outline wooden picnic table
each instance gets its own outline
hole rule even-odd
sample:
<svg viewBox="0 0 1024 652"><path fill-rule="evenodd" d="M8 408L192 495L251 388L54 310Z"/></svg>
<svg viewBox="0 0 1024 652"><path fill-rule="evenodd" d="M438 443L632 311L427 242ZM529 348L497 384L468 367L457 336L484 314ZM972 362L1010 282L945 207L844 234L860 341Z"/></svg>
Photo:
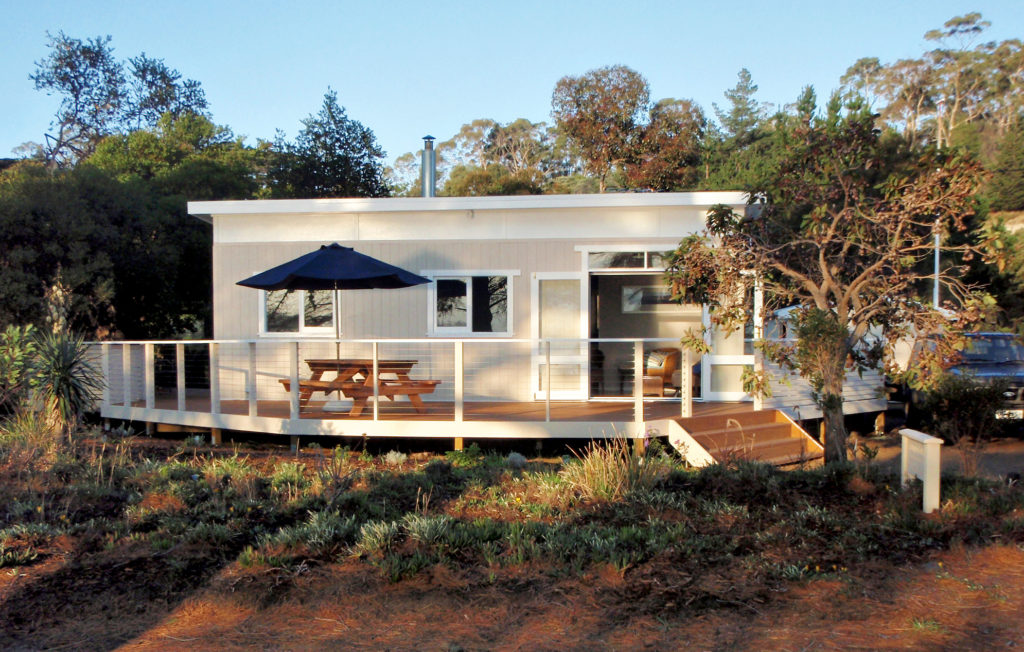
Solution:
<svg viewBox="0 0 1024 652"><path fill-rule="evenodd" d="M300 397L300 409L305 408L314 392L324 392L327 396L335 390L354 400L349 415L355 417L360 416L370 397L375 395L384 396L391 400L397 395L406 395L418 413L424 413L426 408L419 394L432 393L439 380L413 380L409 375L417 360L392 360L382 359L377 361L378 379L376 389L373 382L373 360L369 358L353 358L349 359L309 359L305 361L311 372L311 379L299 381ZM323 376L331 372L335 373L335 378L323 381ZM290 391L290 382L285 379L280 379L286 390ZM394 375L395 379L381 378L384 374Z"/></svg>

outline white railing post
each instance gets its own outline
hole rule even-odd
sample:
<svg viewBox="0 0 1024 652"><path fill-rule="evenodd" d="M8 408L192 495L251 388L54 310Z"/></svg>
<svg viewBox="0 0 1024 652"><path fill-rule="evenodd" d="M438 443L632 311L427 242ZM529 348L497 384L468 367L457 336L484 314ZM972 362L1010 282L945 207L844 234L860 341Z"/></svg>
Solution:
<svg viewBox="0 0 1024 652"><path fill-rule="evenodd" d="M110 344L106 342L101 344L101 361L103 378L104 380L102 390L102 408L105 410L111 406L111 392L110 387L111 385Z"/></svg>
<svg viewBox="0 0 1024 652"><path fill-rule="evenodd" d="M940 506L941 462L941 450L942 440L912 429L900 429L902 438L901 453L901 485L905 487L912 478L921 478L923 485L923 512L930 513Z"/></svg>
<svg viewBox="0 0 1024 652"><path fill-rule="evenodd" d="M545 343L545 421L550 422L551 420L551 343L548 339Z"/></svg>
<svg viewBox="0 0 1024 652"><path fill-rule="evenodd" d="M288 364L290 383L290 402L289 419L296 420L300 418L299 383L299 342L295 341L288 345L289 357Z"/></svg>
<svg viewBox="0 0 1024 652"><path fill-rule="evenodd" d="M248 416L256 416L258 411L257 392L256 365L256 342L248 342L248 379L247 383L248 411Z"/></svg>
<svg viewBox="0 0 1024 652"><path fill-rule="evenodd" d="M144 344L145 366L145 405L146 409L153 409L155 402L155 346L151 343Z"/></svg>
<svg viewBox="0 0 1024 652"><path fill-rule="evenodd" d="M132 408L132 391L131 348L132 344L122 344L122 382L123 404L125 408Z"/></svg>
<svg viewBox="0 0 1024 652"><path fill-rule="evenodd" d="M184 343L178 342L175 346L176 374L177 406L177 410L181 412L186 411L187 404L186 404L185 347Z"/></svg>
<svg viewBox="0 0 1024 652"><path fill-rule="evenodd" d="M633 387L634 409L634 421L639 424L644 421L643 392L644 361L643 340L636 340L634 343L634 374Z"/></svg>
<svg viewBox="0 0 1024 652"><path fill-rule="evenodd" d="M210 414L220 414L220 402L221 398L219 368L219 345L215 342L209 343L209 374L210 396Z"/></svg>
<svg viewBox="0 0 1024 652"><path fill-rule="evenodd" d="M454 418L456 422L460 423L464 421L464 344L461 340L454 343L454 402Z"/></svg>
<svg viewBox="0 0 1024 652"><path fill-rule="evenodd" d="M372 344L372 376L374 404L373 409L373 421L379 421L379 400L380 396L379 391L379 357L378 342L375 340Z"/></svg>
<svg viewBox="0 0 1024 652"><path fill-rule="evenodd" d="M692 351L688 348L684 346L681 352L681 363L680 394L681 405L680 416L684 418L689 418L693 416L693 410L692 355Z"/></svg>

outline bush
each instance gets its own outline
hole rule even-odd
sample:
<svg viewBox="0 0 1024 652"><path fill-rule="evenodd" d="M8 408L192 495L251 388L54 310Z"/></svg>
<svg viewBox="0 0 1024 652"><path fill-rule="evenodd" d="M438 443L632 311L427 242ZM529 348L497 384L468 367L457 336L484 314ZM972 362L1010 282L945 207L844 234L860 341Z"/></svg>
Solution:
<svg viewBox="0 0 1024 652"><path fill-rule="evenodd" d="M560 475L573 487L587 497L609 500L618 500L633 492L649 490L666 478L673 468L671 462L663 456L637 454L631 441L624 438L615 438L606 443L592 442L576 460L570 461Z"/></svg>
<svg viewBox="0 0 1024 652"><path fill-rule="evenodd" d="M91 409L103 386L100 375L89 360L89 347L82 338L61 333L40 336L37 345L38 353L32 383L33 389L41 402L41 406L69 436L85 412Z"/></svg>
<svg viewBox="0 0 1024 652"><path fill-rule="evenodd" d="M925 394L923 402L924 426L929 433L942 438L947 442L957 446L965 475L972 476L976 474L980 455L985 445L1001 427L996 417L996 412L1005 405L1004 393L1009 386L1005 380L997 379L990 382L984 382L967 375L948 373L941 377L933 390Z"/></svg>

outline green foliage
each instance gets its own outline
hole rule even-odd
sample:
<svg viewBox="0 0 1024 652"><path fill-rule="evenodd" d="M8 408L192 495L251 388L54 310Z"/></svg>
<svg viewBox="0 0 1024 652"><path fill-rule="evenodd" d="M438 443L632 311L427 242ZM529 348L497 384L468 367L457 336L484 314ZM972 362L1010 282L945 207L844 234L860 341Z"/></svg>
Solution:
<svg viewBox="0 0 1024 652"><path fill-rule="evenodd" d="M269 181L273 197L386 197L391 193L385 178L382 162L385 155L377 143L372 131L357 121L348 118L343 107L338 104L336 92L329 90L325 95L320 112L303 120L303 126L294 143L288 142L279 132L271 159Z"/></svg>
<svg viewBox="0 0 1024 652"><path fill-rule="evenodd" d="M483 457L483 452L477 442L472 442L462 450L448 451L444 454L446 458L452 465L460 467L471 467L479 464Z"/></svg>
<svg viewBox="0 0 1024 652"><path fill-rule="evenodd" d="M633 441L618 437L602 443L591 442L582 454L576 454L576 459L565 466L560 474L568 484L586 497L607 500L620 500L633 493L649 490L665 479L673 467L671 460L660 455L646 455L636 452Z"/></svg>
<svg viewBox="0 0 1024 652"><path fill-rule="evenodd" d="M100 375L90 360L89 347L82 338L64 333L53 333L42 335L37 344L37 356L32 383L33 389L42 406L69 435L80 421L85 412L92 408L103 387Z"/></svg>
<svg viewBox="0 0 1024 652"><path fill-rule="evenodd" d="M1006 379L980 380L967 374L947 373L942 376L932 390L924 393L921 410L925 420L924 427L925 431L958 447L965 475L972 476L976 474L980 454L987 442L1001 430L1001 424L996 418L996 412L1006 406L1004 392L1010 387Z"/></svg>
<svg viewBox="0 0 1024 652"><path fill-rule="evenodd" d="M24 401L31 380L36 352L36 342L34 330L31 325L23 327L8 324L0 335L0 414L10 413Z"/></svg>
<svg viewBox="0 0 1024 652"><path fill-rule="evenodd" d="M59 96L61 102L51 128L45 149L46 160L52 164L69 165L88 156L102 137L116 130L153 126L160 117L166 114L176 117L185 114L202 114L207 106L204 92L195 80L182 80L179 72L166 66L162 60L149 58L145 54L129 59L128 66L114 58L110 37L79 40L58 32L57 36L49 35L49 55L36 63L36 72L29 76L37 89Z"/></svg>
<svg viewBox="0 0 1024 652"><path fill-rule="evenodd" d="M991 209L999 211L1024 211L1024 119L1018 118L1000 143L992 175L988 183L987 192L991 202Z"/></svg>
<svg viewBox="0 0 1024 652"><path fill-rule="evenodd" d="M95 166L82 165L73 169L50 172L37 164L22 163L0 173L0 326L11 324L46 324L50 314L44 290L60 278L70 291L68 329L103 338L117 332L127 337L153 337L170 336L192 328L209 309L209 231L197 220L186 215L184 199L171 197L153 185L129 180L122 183Z"/></svg>

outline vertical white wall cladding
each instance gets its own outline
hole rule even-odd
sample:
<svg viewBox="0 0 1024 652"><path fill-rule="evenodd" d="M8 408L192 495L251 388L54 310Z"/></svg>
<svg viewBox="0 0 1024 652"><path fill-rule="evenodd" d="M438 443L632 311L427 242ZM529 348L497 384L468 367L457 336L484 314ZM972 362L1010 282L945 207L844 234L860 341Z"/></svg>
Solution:
<svg viewBox="0 0 1024 652"><path fill-rule="evenodd" d="M763 400L763 409L778 409L797 419L813 419L822 417L821 411L812 399L812 391L808 382L795 373L782 370L779 366L766 361L765 368L772 376L771 384L773 395ZM844 414L884 411L887 404L884 394L884 380L882 374L876 371L867 371L862 376L854 372L848 373L844 387Z"/></svg>
<svg viewBox="0 0 1024 652"><path fill-rule="evenodd" d="M202 202L190 204L191 212L210 216L214 230L213 264L214 336L220 340L256 340L258 399L288 399L278 379L288 377L288 345L259 333L259 291L235 285L240 280L335 241L416 273L425 270L519 270L511 280L513 305L511 338L530 338L531 280L532 272L576 272L583 268L579 245L674 245L680 238L701 228L707 207L715 203L743 204L739 193L681 193L628 195L370 200L320 200L273 202ZM342 291L341 296L342 339L429 338L428 288L421 286L396 290ZM530 346L475 343L470 339L465 348L465 396L474 400L531 399ZM382 356L418 359L413 377L443 380L432 398L450 401L454 387L453 344L438 343L382 345ZM224 344L220 350L221 395L224 400L246 399L249 386L248 346ZM311 339L300 345L299 359L336 356L335 344ZM342 342L341 357L370 357L369 346ZM309 376L304 363L299 374Z"/></svg>

